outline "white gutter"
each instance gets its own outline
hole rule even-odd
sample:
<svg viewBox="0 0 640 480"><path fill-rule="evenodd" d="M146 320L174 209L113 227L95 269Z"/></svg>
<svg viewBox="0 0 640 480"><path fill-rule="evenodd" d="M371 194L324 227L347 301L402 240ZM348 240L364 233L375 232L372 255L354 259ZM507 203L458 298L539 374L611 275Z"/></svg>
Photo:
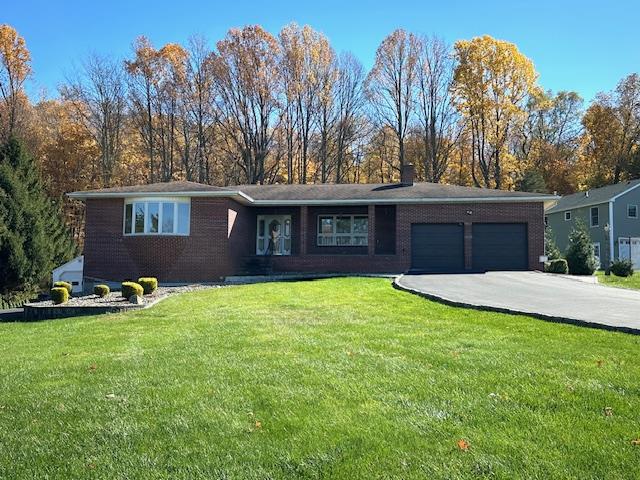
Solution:
<svg viewBox="0 0 640 480"><path fill-rule="evenodd" d="M523 202L539 201L543 202L554 199L547 197L533 197L524 196L520 197L458 197L448 198L444 197L440 198L429 197L415 198L394 198L360 199L342 199L280 200L254 200L253 204L257 206L300 205L314 206L317 205L355 205L378 204L430 204L453 203L470 203L479 202L484 203Z"/></svg>
<svg viewBox="0 0 640 480"><path fill-rule="evenodd" d="M609 201L608 205L609 223L610 228L609 235L609 265L615 257L614 246L614 241L615 237L614 230L614 199L617 197L613 197L615 198Z"/></svg>
<svg viewBox="0 0 640 480"><path fill-rule="evenodd" d="M202 191L180 192L74 192L66 194L68 197L79 200L83 200L97 198L127 198L150 197L223 197L240 197L250 203L254 202L253 198L238 190L228 191Z"/></svg>

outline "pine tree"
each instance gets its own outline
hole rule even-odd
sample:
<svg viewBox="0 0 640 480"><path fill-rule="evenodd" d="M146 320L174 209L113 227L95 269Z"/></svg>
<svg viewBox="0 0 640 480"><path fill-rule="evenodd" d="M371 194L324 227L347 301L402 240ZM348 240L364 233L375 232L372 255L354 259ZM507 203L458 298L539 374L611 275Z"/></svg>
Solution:
<svg viewBox="0 0 640 480"><path fill-rule="evenodd" d="M547 193L547 188L546 183L542 174L537 170L531 169L527 169L524 173L523 177L516 182L516 190L519 191L535 193Z"/></svg>
<svg viewBox="0 0 640 480"><path fill-rule="evenodd" d="M0 303L13 303L36 293L38 289L49 280L52 269L73 257L76 252L76 248L62 219L59 205L48 197L43 186L37 164L17 139L12 138L0 147Z"/></svg>
<svg viewBox="0 0 640 480"><path fill-rule="evenodd" d="M570 273L574 275L592 275L597 268L598 263L594 253L593 245L586 226L583 221L578 221L569 235L569 245L566 254L566 258Z"/></svg>

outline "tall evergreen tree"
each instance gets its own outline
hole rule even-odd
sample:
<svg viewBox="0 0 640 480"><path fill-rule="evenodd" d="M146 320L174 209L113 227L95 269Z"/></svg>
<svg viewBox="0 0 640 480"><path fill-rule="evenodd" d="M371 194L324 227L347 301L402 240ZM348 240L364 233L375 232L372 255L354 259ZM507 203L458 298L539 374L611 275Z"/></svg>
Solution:
<svg viewBox="0 0 640 480"><path fill-rule="evenodd" d="M8 303L32 294L49 279L52 269L73 257L76 252L76 248L62 219L59 205L48 197L41 180L38 166L34 160L26 151L20 141L11 137L6 143L0 146L0 302Z"/></svg>

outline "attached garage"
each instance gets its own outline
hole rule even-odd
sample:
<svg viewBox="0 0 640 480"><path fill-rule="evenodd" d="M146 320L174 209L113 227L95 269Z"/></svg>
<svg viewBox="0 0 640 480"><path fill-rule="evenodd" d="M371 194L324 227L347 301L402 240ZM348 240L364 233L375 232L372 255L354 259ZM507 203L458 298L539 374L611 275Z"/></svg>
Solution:
<svg viewBox="0 0 640 480"><path fill-rule="evenodd" d="M523 223L473 223L472 228L472 268L476 271L523 270L528 270L528 256L527 225Z"/></svg>
<svg viewBox="0 0 640 480"><path fill-rule="evenodd" d="M414 271L437 272L455 272L464 270L464 229L462 224L454 223L450 224L411 224L411 267Z"/></svg>

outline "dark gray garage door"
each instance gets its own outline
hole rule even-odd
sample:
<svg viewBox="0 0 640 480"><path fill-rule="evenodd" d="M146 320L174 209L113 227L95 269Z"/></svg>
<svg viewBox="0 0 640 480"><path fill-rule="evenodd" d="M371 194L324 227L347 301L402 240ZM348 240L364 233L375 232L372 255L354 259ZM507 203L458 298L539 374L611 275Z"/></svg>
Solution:
<svg viewBox="0 0 640 480"><path fill-rule="evenodd" d="M472 245L472 255L473 269L481 271L514 270L528 270L527 239L527 224L508 223L502 224L474 223L472 227L473 236Z"/></svg>
<svg viewBox="0 0 640 480"><path fill-rule="evenodd" d="M431 272L455 272L464 270L464 233L462 224L412 224L411 241L412 270Z"/></svg>

